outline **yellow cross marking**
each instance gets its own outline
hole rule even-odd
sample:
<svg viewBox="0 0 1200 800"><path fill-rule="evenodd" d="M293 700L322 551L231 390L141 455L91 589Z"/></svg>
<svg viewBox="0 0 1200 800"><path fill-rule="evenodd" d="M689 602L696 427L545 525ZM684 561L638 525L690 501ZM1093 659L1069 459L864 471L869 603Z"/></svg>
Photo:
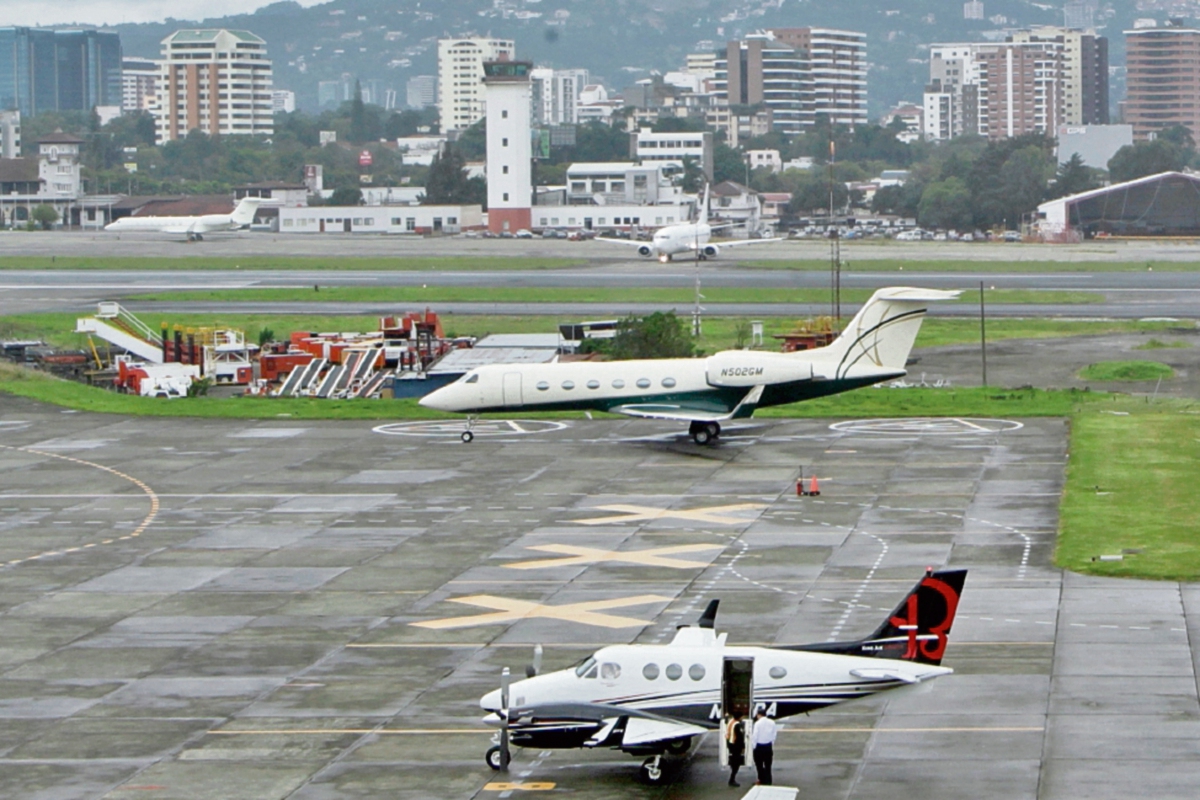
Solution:
<svg viewBox="0 0 1200 800"><path fill-rule="evenodd" d="M486 595L477 595L468 597L450 598L450 602L494 609L497 613L434 620L412 623L414 626L432 629L448 629L488 625L536 618L553 619L612 629L644 626L648 621L597 612L609 609L649 604L670 602L673 598L655 595L642 595L628 598L586 602L556 606L548 606L529 601Z"/></svg>
<svg viewBox="0 0 1200 800"><path fill-rule="evenodd" d="M703 568L709 565L703 562L667 557L678 554L725 549L723 544L698 544L673 546L634 551L613 551L587 547L555 544L531 546L526 549L567 555L567 558L560 558L518 562L504 565L509 568L523 570L610 562L681 569Z"/></svg>
<svg viewBox="0 0 1200 800"><path fill-rule="evenodd" d="M580 524L593 525L645 521L661 519L675 519L701 523L735 525L747 523L747 519L726 515L734 512L763 509L767 505L754 503L735 504L691 509L663 509L643 506L622 504L598 506L598 510L624 512L620 515L579 520Z"/></svg>

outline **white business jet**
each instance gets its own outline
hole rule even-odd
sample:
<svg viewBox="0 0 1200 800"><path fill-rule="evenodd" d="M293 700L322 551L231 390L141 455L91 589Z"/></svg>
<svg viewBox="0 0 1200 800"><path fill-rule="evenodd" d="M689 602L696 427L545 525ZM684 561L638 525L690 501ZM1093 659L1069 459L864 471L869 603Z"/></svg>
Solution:
<svg viewBox="0 0 1200 800"><path fill-rule="evenodd" d="M720 434L722 421L751 417L756 409L830 395L905 376L905 366L929 302L954 299L959 292L914 288L886 288L876 291L832 344L825 347L793 353L728 350L703 359L669 359L533 364L503 364L478 367L452 383L421 398L420 406L469 415L463 442L472 441L472 416L487 412L514 412L560 410L597 410L641 418L665 419L691 423L689 433L697 444L711 444Z"/></svg>
<svg viewBox="0 0 1200 800"><path fill-rule="evenodd" d="M231 214L214 214L194 216L131 216L120 219L105 226L105 231L124 232L156 232L186 235L188 241L203 241L203 235L208 233L237 231L250 225L262 198L245 197L241 200Z"/></svg>
<svg viewBox="0 0 1200 800"><path fill-rule="evenodd" d="M725 634L713 630L718 601L713 599L695 626L680 627L670 645L619 645L603 647L573 668L537 676L541 650L535 650L534 664L526 669L527 678L486 694L479 703L489 713L484 722L500 729L496 745L486 752L486 762L496 770L508 765L507 743L526 748L609 748L646 758L641 767L641 779L652 784L666 781L664 757L686 755L698 738L738 712L748 719L760 710L776 720L884 691L913 685L954 672L941 665L966 576L966 570L929 571L871 635L857 641L771 647L728 645ZM721 735L721 755L724 763L727 744Z"/></svg>
<svg viewBox="0 0 1200 800"><path fill-rule="evenodd" d="M684 253L694 254L701 260L718 256L722 247L736 247L782 241L782 238L731 240L718 245L710 242L713 230L733 225L713 226L708 223L709 192L707 185L698 221L665 226L655 231L651 242L597 237L596 241L620 244L637 248L639 254L645 257L656 257L662 264L671 261L673 256Z"/></svg>

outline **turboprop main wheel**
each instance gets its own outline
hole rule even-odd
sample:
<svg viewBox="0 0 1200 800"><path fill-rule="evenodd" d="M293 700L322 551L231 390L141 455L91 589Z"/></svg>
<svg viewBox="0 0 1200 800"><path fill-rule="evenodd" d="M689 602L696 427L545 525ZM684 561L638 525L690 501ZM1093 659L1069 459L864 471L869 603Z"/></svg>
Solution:
<svg viewBox="0 0 1200 800"><path fill-rule="evenodd" d="M474 434L470 431L464 431L461 435L461 439L463 443L468 443L472 442L474 438Z"/></svg>
<svg viewBox="0 0 1200 800"><path fill-rule="evenodd" d="M489 767L495 771L501 771L501 748L498 746L494 746L486 751L485 757L485 761Z"/></svg>
<svg viewBox="0 0 1200 800"><path fill-rule="evenodd" d="M685 738L672 740L666 743L666 748L669 753L676 756L680 756L686 754L690 749L693 743L693 738Z"/></svg>
<svg viewBox="0 0 1200 800"><path fill-rule="evenodd" d="M715 439L720 436L721 430L719 423L715 422L709 422L706 426L710 434L711 439Z"/></svg>
<svg viewBox="0 0 1200 800"><path fill-rule="evenodd" d="M664 784L666 780L665 770L661 767L661 757L647 758L641 766L639 770L640 779L645 783L649 785L656 786Z"/></svg>

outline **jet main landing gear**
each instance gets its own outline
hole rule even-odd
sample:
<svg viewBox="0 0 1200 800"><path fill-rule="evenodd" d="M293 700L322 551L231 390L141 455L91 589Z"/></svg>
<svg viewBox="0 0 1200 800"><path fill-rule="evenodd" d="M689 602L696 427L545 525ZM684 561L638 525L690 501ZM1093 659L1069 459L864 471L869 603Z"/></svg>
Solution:
<svg viewBox="0 0 1200 800"><path fill-rule="evenodd" d="M690 424L689 434L697 445L707 445L715 443L720 435L721 428L718 422L703 422L695 421Z"/></svg>

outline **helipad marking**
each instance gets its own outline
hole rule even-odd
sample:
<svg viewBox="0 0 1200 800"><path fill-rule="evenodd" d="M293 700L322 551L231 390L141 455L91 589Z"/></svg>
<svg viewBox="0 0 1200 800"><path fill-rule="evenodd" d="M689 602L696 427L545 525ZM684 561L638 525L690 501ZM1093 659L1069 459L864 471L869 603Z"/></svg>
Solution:
<svg viewBox="0 0 1200 800"><path fill-rule="evenodd" d="M551 606L522 600L488 595L478 595L451 599L449 601L486 608L495 609L497 613L424 621L410 624L419 627L440 630L496 624L524 619L551 619L613 629L645 626L649 621L614 615L597 613L609 609L668 602L673 598L656 595L640 595L634 597Z"/></svg>
<svg viewBox="0 0 1200 800"><path fill-rule="evenodd" d="M664 509L635 505L619 504L598 506L596 510L622 512L621 515L578 520L579 524L596 525L666 519L674 519L711 524L737 525L749 522L746 518L725 515L734 512L765 509L768 505L756 503L737 504L689 509Z"/></svg>
<svg viewBox="0 0 1200 800"><path fill-rule="evenodd" d="M911 418L909 419L876 419L844 421L830 425L830 429L841 433L860 435L981 435L1012 432L1023 428L1023 423L1009 420L974 418Z"/></svg>
<svg viewBox="0 0 1200 800"><path fill-rule="evenodd" d="M513 436L552 433L567 429L569 423L547 420L481 420L472 424L471 431L477 437ZM466 429L465 422L452 420L438 420L395 423L381 425L371 429L375 433L387 435L408 436L431 438L458 438Z"/></svg>
<svg viewBox="0 0 1200 800"><path fill-rule="evenodd" d="M563 554L570 557L519 562L503 565L508 568L525 570L600 563L607 562L684 569L706 568L709 563L668 557L677 554L718 550L723 550L725 546L717 544L697 544L672 546L633 551L613 551L572 545L549 544L526 547L526 549Z"/></svg>

